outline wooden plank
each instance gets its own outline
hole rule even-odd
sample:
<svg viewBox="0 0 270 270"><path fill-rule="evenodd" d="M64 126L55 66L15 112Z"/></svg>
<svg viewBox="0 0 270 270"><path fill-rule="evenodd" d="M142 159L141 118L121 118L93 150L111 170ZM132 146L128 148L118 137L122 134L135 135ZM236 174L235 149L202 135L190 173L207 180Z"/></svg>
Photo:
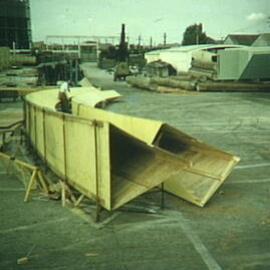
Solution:
<svg viewBox="0 0 270 270"><path fill-rule="evenodd" d="M24 199L24 202L27 202L29 200L30 192L34 183L36 180L37 173L37 169L33 170L30 180L27 187L26 192Z"/></svg>
<svg viewBox="0 0 270 270"><path fill-rule="evenodd" d="M213 92L218 91L216 92L222 91L226 91L231 92L229 91L236 92L266 92L270 91L270 84L268 83L254 83L234 82L214 82L208 81L210 82L200 82L197 86L197 91L208 91Z"/></svg>
<svg viewBox="0 0 270 270"><path fill-rule="evenodd" d="M35 170L38 168L35 166L30 164L23 161L19 160L14 157L8 155L2 152L0 152L0 158L2 158L8 161L10 160L10 161L14 162L20 166L26 167L27 169L31 170Z"/></svg>

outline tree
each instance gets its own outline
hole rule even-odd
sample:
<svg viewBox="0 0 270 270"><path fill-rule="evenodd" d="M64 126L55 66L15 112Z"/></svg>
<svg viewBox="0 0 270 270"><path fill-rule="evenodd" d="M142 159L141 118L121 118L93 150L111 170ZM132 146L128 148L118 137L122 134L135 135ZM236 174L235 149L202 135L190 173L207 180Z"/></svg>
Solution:
<svg viewBox="0 0 270 270"><path fill-rule="evenodd" d="M187 27L183 35L183 38L182 45L204 44L212 44L216 42L211 38L207 36L205 32L203 32L203 27L201 23L197 24L194 24Z"/></svg>
<svg viewBox="0 0 270 270"><path fill-rule="evenodd" d="M116 46L111 45L110 46L102 49L101 50L99 57L102 59L104 58L109 59L116 59L117 57L117 51L115 47Z"/></svg>

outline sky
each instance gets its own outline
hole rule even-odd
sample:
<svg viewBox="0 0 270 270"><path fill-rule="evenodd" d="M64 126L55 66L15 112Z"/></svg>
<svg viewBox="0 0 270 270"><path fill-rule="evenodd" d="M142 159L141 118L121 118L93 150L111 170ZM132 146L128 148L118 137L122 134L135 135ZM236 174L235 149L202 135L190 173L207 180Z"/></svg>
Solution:
<svg viewBox="0 0 270 270"><path fill-rule="evenodd" d="M176 42L181 43L184 32L187 26L196 23L202 23L205 31L207 35L217 39L224 38L229 34L234 33L255 33L270 32L270 21L267 23L270 12L270 0L30 0L33 40L38 41L45 40L47 35L107 35L112 36L119 35L121 30L121 24L125 22L127 34L130 38L131 43L136 43L139 35L141 35L143 44L148 44L151 36L155 44L162 43L164 33L167 32L167 42L171 43Z"/></svg>

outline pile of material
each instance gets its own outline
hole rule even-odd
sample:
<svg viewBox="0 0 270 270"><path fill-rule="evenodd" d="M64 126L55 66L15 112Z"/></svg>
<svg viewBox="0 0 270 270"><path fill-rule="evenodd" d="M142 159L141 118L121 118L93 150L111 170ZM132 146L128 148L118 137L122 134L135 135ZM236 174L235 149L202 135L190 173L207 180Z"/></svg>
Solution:
<svg viewBox="0 0 270 270"><path fill-rule="evenodd" d="M37 60L36 56L32 56L31 54L16 54L11 56L12 63L17 66L33 66L37 65Z"/></svg>
<svg viewBox="0 0 270 270"><path fill-rule="evenodd" d="M179 76L174 76L166 78L154 77L148 78L150 77L138 76L130 76L127 78L127 82L131 85L135 87L136 87L150 91L162 93L182 93L188 91L196 90L196 81L192 80L187 80L186 76L183 77Z"/></svg>
<svg viewBox="0 0 270 270"><path fill-rule="evenodd" d="M268 82L263 82L259 83L253 82L242 82L238 81L234 82L222 82L204 81L206 82L201 82L197 83L196 88L197 91L206 92L270 92L270 83Z"/></svg>
<svg viewBox="0 0 270 270"><path fill-rule="evenodd" d="M142 76L131 76L127 78L127 82L131 85L135 87L150 91L161 93L187 93L191 91L210 92L266 92L270 91L270 83L266 81L267 82L249 82L237 81L233 82L229 81L224 82L220 81L215 81L195 78L190 76L189 79L185 76L182 78L178 76L174 76L166 78L162 78L156 77L150 78Z"/></svg>
<svg viewBox="0 0 270 270"><path fill-rule="evenodd" d="M20 68L16 67L16 68L6 70L0 73L0 87L10 87L29 88L37 85L38 81L38 73L36 68L26 67L28 68Z"/></svg>
<svg viewBox="0 0 270 270"><path fill-rule="evenodd" d="M35 90L37 88L38 80L38 74L37 69L28 67L26 68L20 68L16 67L16 68L6 70L1 72L0 75L0 102L4 99L12 99L14 102L19 96L24 95Z"/></svg>
<svg viewBox="0 0 270 270"><path fill-rule="evenodd" d="M214 80L217 78L218 69L218 65L217 61L218 57L218 52L209 51L205 50L199 50L201 51L197 51L193 52L192 56L191 67L188 72L192 77L201 79L202 77L205 81L205 79Z"/></svg>
<svg viewBox="0 0 270 270"><path fill-rule="evenodd" d="M178 75L182 72L186 72L185 78L181 78L180 82L176 82L179 76L168 76L168 78L152 78L147 81L142 78L130 78L129 83L140 88L157 91L159 85L160 86L178 89L183 89L189 91L232 91L236 92L249 91L270 91L270 49L267 47L255 47L227 45L221 45L184 46L177 48L146 53L146 57L148 61L148 65L153 65L162 61L163 64L172 65L176 70Z"/></svg>
<svg viewBox="0 0 270 270"><path fill-rule="evenodd" d="M10 51L9 48L5 47L0 47L0 71L4 70L10 67L11 65Z"/></svg>

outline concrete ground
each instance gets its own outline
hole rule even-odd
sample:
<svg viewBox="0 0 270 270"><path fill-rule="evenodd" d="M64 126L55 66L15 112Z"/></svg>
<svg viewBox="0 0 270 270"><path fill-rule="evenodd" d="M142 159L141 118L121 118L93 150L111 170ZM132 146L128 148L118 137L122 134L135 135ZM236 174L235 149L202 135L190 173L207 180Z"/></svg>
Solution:
<svg viewBox="0 0 270 270"><path fill-rule="evenodd" d="M269 146L270 132L270 95L266 93L200 93L196 95L187 95L157 94L131 88L124 82L113 82L112 75L97 69L92 65L86 65L88 77L96 84L106 89L115 89L123 95L123 101L110 105L107 109L116 112L162 120L205 142L241 157L241 161L231 175L205 208L199 208L169 194L165 196L166 208L153 214L128 211L117 211L98 225L93 222L93 206L87 206L88 213L70 207L62 208L59 201L50 201L36 193L31 202L23 204L24 188L15 175L8 175L4 166L0 162L0 269L52 269L56 270L69 269L147 270L188 269L242 269L270 269L270 214L269 210L270 200L270 150ZM143 206L153 209L159 209L160 193L143 196L134 201L130 205ZM17 259L24 256L34 247L26 265L17 265ZM4 109L0 105L0 116ZM3 107L7 108L11 105L6 103Z"/></svg>

